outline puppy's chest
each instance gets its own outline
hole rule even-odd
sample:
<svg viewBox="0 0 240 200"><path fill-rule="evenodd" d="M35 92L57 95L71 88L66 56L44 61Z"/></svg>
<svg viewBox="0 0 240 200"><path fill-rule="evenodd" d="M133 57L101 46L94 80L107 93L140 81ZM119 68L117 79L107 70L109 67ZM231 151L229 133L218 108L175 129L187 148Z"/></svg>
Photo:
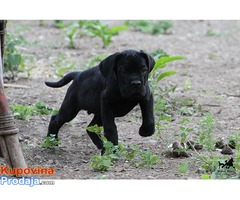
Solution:
<svg viewBox="0 0 240 200"><path fill-rule="evenodd" d="M117 102L111 102L109 106L110 106L110 108L113 112L114 116L119 117L123 116L130 112L138 103L139 102L131 101L123 101L121 102L115 103Z"/></svg>

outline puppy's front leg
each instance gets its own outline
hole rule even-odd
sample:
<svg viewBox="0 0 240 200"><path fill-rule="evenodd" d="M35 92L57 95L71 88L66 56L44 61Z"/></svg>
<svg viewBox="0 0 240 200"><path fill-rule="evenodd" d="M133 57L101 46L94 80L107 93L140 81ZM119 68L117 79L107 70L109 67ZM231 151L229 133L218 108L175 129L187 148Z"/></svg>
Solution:
<svg viewBox="0 0 240 200"><path fill-rule="evenodd" d="M106 138L108 140L114 144L112 145L118 145L118 137L116 124L115 124L113 112L109 103L109 101L105 92L102 93L101 102L101 110L102 120L104 131L104 135Z"/></svg>
<svg viewBox="0 0 240 200"><path fill-rule="evenodd" d="M144 100L139 103L140 105L141 110L142 114L142 125L139 130L139 135L145 137L153 135L153 134L155 130L154 114L153 109L153 96L151 93L150 96L148 100Z"/></svg>

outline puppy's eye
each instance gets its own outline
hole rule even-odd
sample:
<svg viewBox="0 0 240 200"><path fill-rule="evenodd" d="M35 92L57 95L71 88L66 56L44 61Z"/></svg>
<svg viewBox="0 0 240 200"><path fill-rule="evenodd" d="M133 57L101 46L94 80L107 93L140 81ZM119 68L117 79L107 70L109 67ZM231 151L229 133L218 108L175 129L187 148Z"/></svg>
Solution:
<svg viewBox="0 0 240 200"><path fill-rule="evenodd" d="M123 74L126 74L127 73L125 69L123 68L119 71Z"/></svg>
<svg viewBox="0 0 240 200"><path fill-rule="evenodd" d="M141 73L144 74L148 72L148 70L144 68L145 69L141 69Z"/></svg>

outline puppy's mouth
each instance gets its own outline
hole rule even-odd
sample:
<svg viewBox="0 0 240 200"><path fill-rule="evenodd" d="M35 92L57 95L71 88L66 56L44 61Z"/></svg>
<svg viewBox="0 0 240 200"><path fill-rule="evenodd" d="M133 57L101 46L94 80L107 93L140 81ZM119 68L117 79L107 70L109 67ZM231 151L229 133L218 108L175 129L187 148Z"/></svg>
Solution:
<svg viewBox="0 0 240 200"><path fill-rule="evenodd" d="M132 98L140 98L145 96L146 94L146 89L144 87L141 87L137 88L129 88L123 91L122 90L122 95L123 97Z"/></svg>
<svg viewBox="0 0 240 200"><path fill-rule="evenodd" d="M142 88L135 88L131 89L131 91L132 95L136 95L143 96L145 95L145 90Z"/></svg>

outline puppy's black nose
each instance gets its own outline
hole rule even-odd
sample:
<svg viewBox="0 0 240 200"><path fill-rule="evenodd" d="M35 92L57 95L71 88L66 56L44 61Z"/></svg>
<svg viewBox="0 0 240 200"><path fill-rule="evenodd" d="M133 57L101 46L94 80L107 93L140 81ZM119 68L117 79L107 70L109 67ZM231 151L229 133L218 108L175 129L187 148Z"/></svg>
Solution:
<svg viewBox="0 0 240 200"><path fill-rule="evenodd" d="M141 85L141 81L137 80L135 80L131 82L131 85L135 87L137 87Z"/></svg>

